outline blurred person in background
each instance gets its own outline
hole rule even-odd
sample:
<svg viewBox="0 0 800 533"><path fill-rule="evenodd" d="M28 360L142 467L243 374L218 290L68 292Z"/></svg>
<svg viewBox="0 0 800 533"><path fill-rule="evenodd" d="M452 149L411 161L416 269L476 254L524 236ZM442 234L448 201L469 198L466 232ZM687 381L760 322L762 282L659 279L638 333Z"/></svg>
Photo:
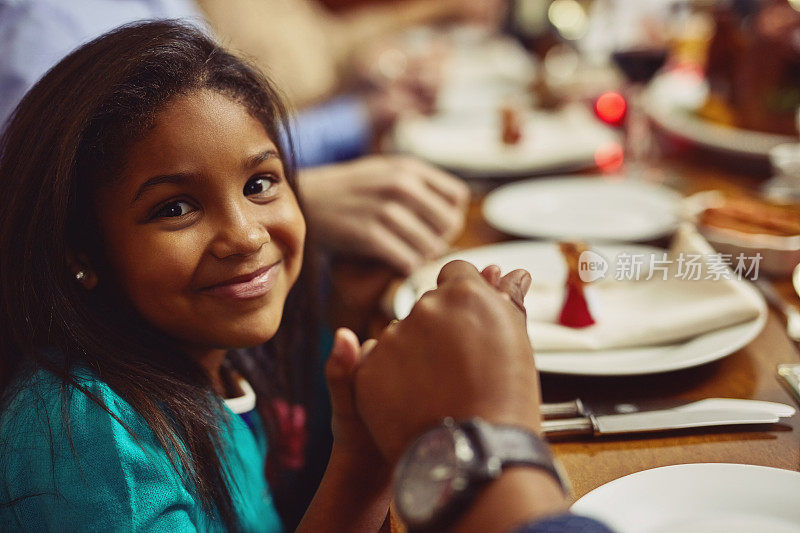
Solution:
<svg viewBox="0 0 800 533"><path fill-rule="evenodd" d="M413 0L360 6L334 14L316 0L242 0L235 2L220 0L197 0L211 25L227 47L251 57L260 65L265 66L287 93L288 98L299 108L316 103L360 81L383 83L386 77L395 77L399 85L414 89L414 84L427 85L425 66L413 65L414 60L425 62L425 58L415 57L393 38L400 32L416 26L446 22L469 23L498 28L505 15L506 0ZM398 65L376 65L375 62L403 62L402 54L409 63L406 71L398 73ZM375 54L375 50L388 52L391 56ZM410 99L419 95L409 94Z"/></svg>
<svg viewBox="0 0 800 533"><path fill-rule="evenodd" d="M421 23L443 20L486 20L499 13L504 0L486 0L476 3L436 2L417 0L401 7L365 10L357 16L343 18L326 14L323 8L305 0L282 0L196 3L192 0L95 0L66 4L50 0L1 0L0 5L0 43L5 52L0 64L0 123L4 122L24 93L59 59L78 45L123 23L152 18L187 18L200 21L205 13L223 45L243 55L275 78L296 108L304 108L296 117L299 163L304 167L351 159L367 152L377 138L391 127L400 112L429 112L433 109L440 56L435 50L411 56L398 48L390 39L396 31Z"/></svg>
<svg viewBox="0 0 800 533"><path fill-rule="evenodd" d="M422 25L449 22L479 24L496 29L504 17L506 0L480 0L468 2L457 0L410 0L398 3L363 6L338 14L332 13L316 0L197 0L197 4L225 47L252 60L275 80L295 107L303 109L325 102L325 107L315 112L338 134L314 137L318 139L344 135L353 137L353 146L366 151L371 140L377 143L403 113L429 113L434 110L444 50L435 44L422 47L410 45L398 37L401 32ZM326 162L314 155L319 151L308 148L312 143L301 134L299 138L299 161L311 164Z"/></svg>

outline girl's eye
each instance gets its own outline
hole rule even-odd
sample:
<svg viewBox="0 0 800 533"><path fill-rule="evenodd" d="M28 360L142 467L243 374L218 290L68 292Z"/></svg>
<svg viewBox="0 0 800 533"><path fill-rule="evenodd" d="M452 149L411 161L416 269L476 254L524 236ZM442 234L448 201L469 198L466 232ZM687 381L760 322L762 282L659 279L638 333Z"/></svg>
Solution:
<svg viewBox="0 0 800 533"><path fill-rule="evenodd" d="M278 180L278 178L274 176L258 176L250 179L245 185L243 190L244 196L252 196L254 195L262 197L267 197L274 194Z"/></svg>
<svg viewBox="0 0 800 533"><path fill-rule="evenodd" d="M186 201L172 201L160 207L155 213L153 218L173 218L185 215L194 210L193 206Z"/></svg>

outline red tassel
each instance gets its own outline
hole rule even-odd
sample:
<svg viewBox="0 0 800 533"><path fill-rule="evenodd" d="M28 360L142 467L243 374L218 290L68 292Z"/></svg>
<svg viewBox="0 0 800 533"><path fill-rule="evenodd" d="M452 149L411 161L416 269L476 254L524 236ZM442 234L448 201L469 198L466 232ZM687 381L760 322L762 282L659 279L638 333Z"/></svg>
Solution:
<svg viewBox="0 0 800 533"><path fill-rule="evenodd" d="M563 326L575 328L581 328L593 325L595 321L591 315L586 298L583 292L583 287L570 283L566 283L566 297L558 321Z"/></svg>

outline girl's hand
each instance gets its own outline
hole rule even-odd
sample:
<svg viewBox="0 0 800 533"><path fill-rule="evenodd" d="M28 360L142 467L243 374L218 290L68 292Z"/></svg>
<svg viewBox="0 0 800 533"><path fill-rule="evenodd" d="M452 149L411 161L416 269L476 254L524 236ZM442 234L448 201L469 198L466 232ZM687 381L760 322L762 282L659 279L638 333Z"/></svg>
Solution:
<svg viewBox="0 0 800 533"><path fill-rule="evenodd" d="M355 405L354 379L356 370L373 344L374 340L367 341L361 346L354 332L346 328L340 328L335 332L333 347L326 368L326 377L331 398L332 416L332 426L334 441L334 452L346 458L350 457L361 464L367 469L377 466L388 468L358 412Z"/></svg>
<svg viewBox="0 0 800 533"><path fill-rule="evenodd" d="M326 368L326 376L331 398L334 445L324 477L297 531L301 532L338 531L371 532L378 531L386 520L391 497L390 493L391 469L378 450L355 408L354 378L356 368L360 365L370 345L360 346L356 336L350 329L340 328L335 332L333 347Z"/></svg>

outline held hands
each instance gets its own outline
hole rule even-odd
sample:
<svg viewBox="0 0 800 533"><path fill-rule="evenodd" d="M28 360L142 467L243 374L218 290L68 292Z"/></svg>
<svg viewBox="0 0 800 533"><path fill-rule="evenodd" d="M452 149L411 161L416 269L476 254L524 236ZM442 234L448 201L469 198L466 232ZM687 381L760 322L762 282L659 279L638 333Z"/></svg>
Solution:
<svg viewBox="0 0 800 533"><path fill-rule="evenodd" d="M454 261L445 266L440 273L437 289L425 294L404 321L394 323L384 330L355 372L355 395L358 412L380 451L392 465L416 436L448 416L463 419L477 416L494 423L520 426L538 432L540 427L538 377L533 361L532 348L527 334L523 298L530 284L530 275L520 269L500 278L498 267L491 267L480 273L469 263Z"/></svg>
<svg viewBox="0 0 800 533"><path fill-rule="evenodd" d="M326 370L332 403L335 449L359 459L363 465L388 466L383 457L393 463L413 438L445 417L464 418L479 416L491 422L517 425L538 431L540 426L538 378L527 333L523 300L532 280L528 273L518 269L502 277L498 266L490 266L480 273L469 263L455 260L444 267L439 276L437 289L426 293L407 318L386 328L377 341L372 339L359 346L355 333L343 328L336 332L333 349Z"/></svg>
<svg viewBox="0 0 800 533"><path fill-rule="evenodd" d="M337 332L338 341L347 340L347 358L334 350L328 372L334 409L335 441L366 451L357 467L374 479L372 472L385 472L395 464L413 439L448 416L458 419L480 417L494 424L519 426L536 432L540 430L540 400L537 374L527 333L523 301L531 282L529 274L521 269L501 277L499 267L492 266L479 273L471 264L454 260L443 268L438 279L438 288L425 294L405 320L391 324L376 340L371 340L360 347L354 337L344 330ZM453 531L507 531L545 516L563 512L566 504L563 493L552 478L539 470L511 468L483 491L460 521L453 526ZM385 512L389 496L387 474L378 475L383 490L375 516ZM349 370L340 374L337 384L331 365ZM364 485L363 480L357 480L356 486Z"/></svg>
<svg viewBox="0 0 800 533"><path fill-rule="evenodd" d="M423 261L439 256L444 253L463 228L469 195L468 187L455 177L420 161L405 157L373 156L347 163L303 170L299 180L300 193L307 207L306 212L312 236L325 247L336 253L354 255L382 261L403 274L407 274Z"/></svg>

